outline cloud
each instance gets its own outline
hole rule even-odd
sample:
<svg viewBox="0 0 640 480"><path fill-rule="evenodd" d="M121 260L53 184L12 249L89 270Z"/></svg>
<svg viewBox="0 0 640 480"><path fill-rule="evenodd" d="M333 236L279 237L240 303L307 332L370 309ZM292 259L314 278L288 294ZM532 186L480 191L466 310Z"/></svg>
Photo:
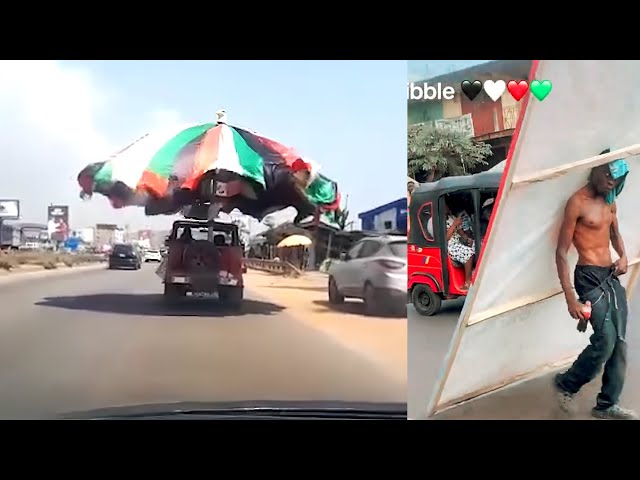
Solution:
<svg viewBox="0 0 640 480"><path fill-rule="evenodd" d="M143 228L166 229L175 218L168 216L146 217L142 208L134 207L115 211L104 196L96 195L89 201L81 202L76 177L80 170L89 163L105 159L131 141L150 130L185 123L180 111L166 108L158 108L140 112L130 121L145 131L128 131L131 127L122 125L122 106L127 105L126 91L119 91L104 83L89 70L76 65L53 61L0 61L0 198L18 198L21 203L22 221L46 223L47 206L51 204L69 205L71 227L78 228L103 223L114 223L134 229ZM293 219L296 210L288 209L270 216L274 223L279 224Z"/></svg>
<svg viewBox="0 0 640 480"><path fill-rule="evenodd" d="M175 125L180 125L186 123L182 115L179 111L171 109L155 109L148 116L148 120L149 130L161 129L174 126Z"/></svg>
<svg viewBox="0 0 640 480"><path fill-rule="evenodd" d="M78 199L78 188L75 178L80 169L89 162L104 158L115 148L97 125L99 116L107 107L111 99L110 93L99 86L94 78L86 71L66 66L54 61L0 61L0 197L19 198L24 221L44 221L46 216L46 206L51 203L70 204Z"/></svg>
<svg viewBox="0 0 640 480"><path fill-rule="evenodd" d="M118 101L126 101L123 93L103 84L87 69L55 61L0 61L0 198L18 198L21 202L22 221L46 223L46 208L50 203L70 206L70 221L73 229L104 222L129 225L133 228L165 228L172 220L166 217L147 218L141 208L133 207L115 211L104 197L97 195L89 202L79 200L79 189L76 179L78 172L89 163L105 159L134 137L114 140L103 126L118 119ZM146 127L162 127L182 120L178 111L157 108L142 118Z"/></svg>

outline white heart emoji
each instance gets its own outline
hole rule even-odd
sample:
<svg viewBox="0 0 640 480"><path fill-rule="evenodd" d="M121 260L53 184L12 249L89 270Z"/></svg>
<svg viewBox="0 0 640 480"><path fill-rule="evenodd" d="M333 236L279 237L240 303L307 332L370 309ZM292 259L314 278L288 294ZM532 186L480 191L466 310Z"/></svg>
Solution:
<svg viewBox="0 0 640 480"><path fill-rule="evenodd" d="M483 87L488 96L495 102L501 97L504 92L506 88L506 84L503 80L499 80L495 82L492 80L488 80L484 82Z"/></svg>

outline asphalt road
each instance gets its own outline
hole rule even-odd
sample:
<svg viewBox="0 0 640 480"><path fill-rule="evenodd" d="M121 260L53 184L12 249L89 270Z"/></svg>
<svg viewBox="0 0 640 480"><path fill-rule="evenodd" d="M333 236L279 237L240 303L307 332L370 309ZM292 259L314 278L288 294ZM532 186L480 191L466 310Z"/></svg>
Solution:
<svg viewBox="0 0 640 480"><path fill-rule="evenodd" d="M411 304L407 304L408 336L408 390L407 394L408 410L408 417L414 419L425 418L427 405L438 376L439 371L453 334L464 302L460 300L443 302L442 310L438 315L431 317L422 317Z"/></svg>
<svg viewBox="0 0 640 480"><path fill-rule="evenodd" d="M303 400L332 401L404 402L406 398L406 384L392 377L369 359L288 313L286 306L271 303L248 287L243 312L235 314L225 310L213 300L194 299L183 307L168 309L162 303L162 285L154 273L155 266L149 265L138 271L116 271L100 270L0 285L0 301L3 313L0 319L0 418L39 418L67 412L117 406L183 401Z"/></svg>
<svg viewBox="0 0 640 480"><path fill-rule="evenodd" d="M453 302L446 302L441 314L431 317L421 317L412 306L408 304L408 417L415 419L424 419L430 398L463 305L462 301L458 300ZM546 375L496 392L464 404L433 417L438 419L567 419L558 410L550 383L550 376ZM640 286L631 297L628 327L628 357L627 380L621 400L622 405L640 412L640 324ZM602 379L598 376L580 392L576 400L577 412L576 419L590 419L589 410L593 407Z"/></svg>

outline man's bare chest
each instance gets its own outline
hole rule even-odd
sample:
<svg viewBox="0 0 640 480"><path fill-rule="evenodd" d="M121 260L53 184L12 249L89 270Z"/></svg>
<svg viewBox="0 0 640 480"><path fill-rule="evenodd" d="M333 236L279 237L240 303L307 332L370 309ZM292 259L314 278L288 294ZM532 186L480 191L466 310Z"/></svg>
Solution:
<svg viewBox="0 0 640 480"><path fill-rule="evenodd" d="M580 214L579 222L583 227L595 230L608 229L611 225L613 221L613 214L612 207L603 202L593 201L589 201L584 204Z"/></svg>

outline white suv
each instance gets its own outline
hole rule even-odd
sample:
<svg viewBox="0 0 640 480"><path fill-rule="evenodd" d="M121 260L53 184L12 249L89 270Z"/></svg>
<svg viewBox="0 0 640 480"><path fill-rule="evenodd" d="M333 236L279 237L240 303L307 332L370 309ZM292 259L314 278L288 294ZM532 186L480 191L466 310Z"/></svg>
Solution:
<svg viewBox="0 0 640 480"><path fill-rule="evenodd" d="M144 261L147 262L162 262L163 257L162 256L159 250L146 250L144 254Z"/></svg>
<svg viewBox="0 0 640 480"><path fill-rule="evenodd" d="M333 262L329 268L328 294L330 303L336 305L342 303L346 297L364 299L366 313L371 315L383 311L389 311L406 312L407 266L407 236L390 236L368 237L357 242L346 255L342 255L340 262Z"/></svg>

